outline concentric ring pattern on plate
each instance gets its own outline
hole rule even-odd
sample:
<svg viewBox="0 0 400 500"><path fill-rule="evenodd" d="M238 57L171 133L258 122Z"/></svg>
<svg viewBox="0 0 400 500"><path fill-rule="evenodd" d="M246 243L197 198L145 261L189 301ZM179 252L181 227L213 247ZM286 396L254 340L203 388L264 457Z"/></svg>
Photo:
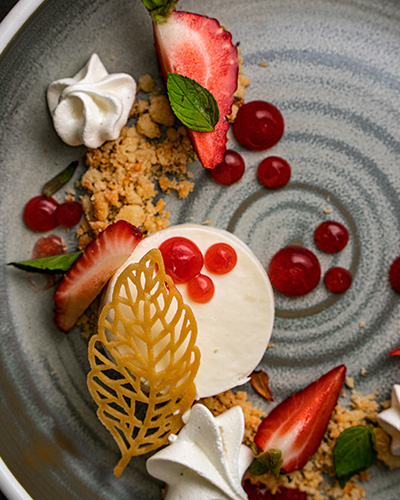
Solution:
<svg viewBox="0 0 400 500"><path fill-rule="evenodd" d="M341 296L329 294L321 284L307 297L292 299L276 294L277 316L271 346L264 357L263 366L268 371L275 396L280 399L314 379L329 368L343 362L361 392L379 391L382 399L389 396L392 384L400 381L399 361L388 357L388 352L399 345L399 296L388 286L388 269L393 258L400 254L400 178L398 174L400 135L398 127L400 111L400 15L397 1L349 0L263 0L247 1L203 1L200 12L216 17L230 29L242 52L244 72L251 80L246 99L265 99L275 104L284 114L286 127L283 139L267 153L246 151L230 137L230 146L243 154L247 168L243 181L228 188L213 183L205 171L194 164L195 192L186 200L167 199L172 222L210 222L217 227L227 228L248 243L266 267L276 250L289 243L303 244L318 254L323 272L335 264L351 269L354 279L351 289ZM111 473L119 455L112 439L98 421L86 388L86 342L77 331L65 337L51 325L51 292L36 294L26 287L26 276L2 266L1 295L2 342L1 347L0 454L33 499L160 499L160 487L146 476L144 458L135 459L119 481ZM36 239L21 223L21 207L56 170L55 163L65 164L83 154L83 149L64 146L54 133L43 96L49 81L74 74L94 51L100 54L109 71L126 71L136 77L147 72L157 75L150 20L139 1L107 0L66 2L47 0L16 38L0 60L2 186L1 191L1 253L3 262L27 257ZM292 166L292 180L283 190L267 191L256 180L257 164L269 153L286 158ZM312 235L319 222L331 219L341 221L351 232L346 250L334 255L323 254L316 247ZM371 480L366 484L367 500L398 500L400 473L379 468L371 469ZM195 0L182 1L180 8L199 12Z"/></svg>

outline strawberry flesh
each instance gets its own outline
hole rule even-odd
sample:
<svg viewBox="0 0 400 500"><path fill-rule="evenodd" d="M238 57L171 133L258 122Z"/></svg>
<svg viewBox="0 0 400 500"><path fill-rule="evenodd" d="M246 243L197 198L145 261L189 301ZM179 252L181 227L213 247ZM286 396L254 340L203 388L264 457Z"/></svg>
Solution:
<svg viewBox="0 0 400 500"><path fill-rule="evenodd" d="M276 472L280 471L286 473L303 468L307 462L319 447L342 388L345 378L346 369L345 365L340 365L327 373L304 389L292 395L275 407L267 417L261 422L254 440L257 447L261 453L255 458L258 463L270 468ZM274 470L268 462L272 457L278 456L279 462L275 461L272 465L278 465L278 470Z"/></svg>
<svg viewBox="0 0 400 500"><path fill-rule="evenodd" d="M400 347L399 347L395 349L390 352L390 356L400 356Z"/></svg>
<svg viewBox="0 0 400 500"><path fill-rule="evenodd" d="M210 91L216 99L219 109L219 120L213 132L198 132L187 129L194 148L204 168L213 168L223 161L223 155L226 149L227 135L229 124L226 118L231 112L238 79L238 50L232 43L232 36L228 31L224 30L216 19L185 12L178 12L174 10L162 22L153 22L155 42L162 77L166 80L169 72L180 74L189 77Z"/></svg>
<svg viewBox="0 0 400 500"><path fill-rule="evenodd" d="M97 296L114 273L130 256L143 236L139 229L125 221L121 220L110 225L95 239L86 247L84 251L67 272L54 293L53 299L55 303L55 309L54 320L59 329L64 332L69 332L75 325L78 319Z"/></svg>

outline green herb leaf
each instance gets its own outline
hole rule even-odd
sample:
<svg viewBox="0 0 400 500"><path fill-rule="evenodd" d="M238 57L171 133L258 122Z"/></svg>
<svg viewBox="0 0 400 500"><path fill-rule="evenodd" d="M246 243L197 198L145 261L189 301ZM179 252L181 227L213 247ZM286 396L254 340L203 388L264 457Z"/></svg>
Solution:
<svg viewBox="0 0 400 500"><path fill-rule="evenodd" d="M375 447L375 437L371 428L366 426L355 426L346 429L341 433L337 440L333 451L334 465L338 480L341 487L343 488L348 480L353 476L369 467L375 461L377 454Z"/></svg>
<svg viewBox="0 0 400 500"><path fill-rule="evenodd" d="M41 258L18 262L12 262L7 264L16 267L25 271L32 272L54 274L63 273L67 271L82 253L82 250L68 254L64 254Z"/></svg>
<svg viewBox="0 0 400 500"><path fill-rule="evenodd" d="M249 472L253 475L261 475L268 472L272 472L277 476L279 476L282 463L283 463L282 454L280 450L276 449L270 449L255 456L255 458L251 464L249 468Z"/></svg>
<svg viewBox="0 0 400 500"><path fill-rule="evenodd" d="M168 95L172 109L176 115L184 125L193 130L201 132L210 132L214 130L219 118L219 112L218 105L214 97L210 92L195 81L182 75L172 73L168 73L167 84Z"/></svg>
<svg viewBox="0 0 400 500"><path fill-rule="evenodd" d="M79 161L73 161L61 172L45 184L43 188L43 195L49 197L51 196L65 185L72 177L78 165Z"/></svg>

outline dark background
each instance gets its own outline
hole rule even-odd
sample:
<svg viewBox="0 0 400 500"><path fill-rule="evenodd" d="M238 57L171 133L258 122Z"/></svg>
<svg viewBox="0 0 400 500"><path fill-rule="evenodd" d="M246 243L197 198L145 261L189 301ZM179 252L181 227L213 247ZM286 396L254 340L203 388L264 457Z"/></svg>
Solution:
<svg viewBox="0 0 400 500"><path fill-rule="evenodd" d="M0 20L2 20L8 12L17 2L17 0L0 0Z"/></svg>
<svg viewBox="0 0 400 500"><path fill-rule="evenodd" d="M17 0L0 0L0 21L4 18L9 11L17 2ZM7 500L5 496L0 492L0 500Z"/></svg>

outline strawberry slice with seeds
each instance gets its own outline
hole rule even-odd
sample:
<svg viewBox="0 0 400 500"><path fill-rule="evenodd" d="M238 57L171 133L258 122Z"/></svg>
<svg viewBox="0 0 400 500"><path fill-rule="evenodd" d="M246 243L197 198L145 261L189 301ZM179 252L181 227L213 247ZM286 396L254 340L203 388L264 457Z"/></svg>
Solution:
<svg viewBox="0 0 400 500"><path fill-rule="evenodd" d="M254 440L259 452L252 464L250 470L254 474L261 474L269 470L278 475L280 471L286 473L303 468L307 462L319 447L342 388L345 378L346 369L345 365L340 365L327 373L304 389L292 395L275 407L271 412L260 424Z"/></svg>
<svg viewBox="0 0 400 500"><path fill-rule="evenodd" d="M187 129L194 148L204 168L213 168L223 161L223 155L226 149L227 135L229 124L226 118L231 112L238 79L238 52L232 41L232 36L227 30L223 29L217 20L200 15L174 10L170 11L167 7L162 15L155 15L152 11L155 43L162 76L166 80L169 72L178 74L191 78L211 92L216 100L219 108L219 120L213 132L199 132Z"/></svg>
<svg viewBox="0 0 400 500"><path fill-rule="evenodd" d="M101 291L113 274L128 258L141 240L143 235L136 227L123 220L120 220L110 225L102 232L86 247L84 251L67 272L54 293L53 299L55 303L55 309L54 320L59 329L68 333L74 326L79 318Z"/></svg>

